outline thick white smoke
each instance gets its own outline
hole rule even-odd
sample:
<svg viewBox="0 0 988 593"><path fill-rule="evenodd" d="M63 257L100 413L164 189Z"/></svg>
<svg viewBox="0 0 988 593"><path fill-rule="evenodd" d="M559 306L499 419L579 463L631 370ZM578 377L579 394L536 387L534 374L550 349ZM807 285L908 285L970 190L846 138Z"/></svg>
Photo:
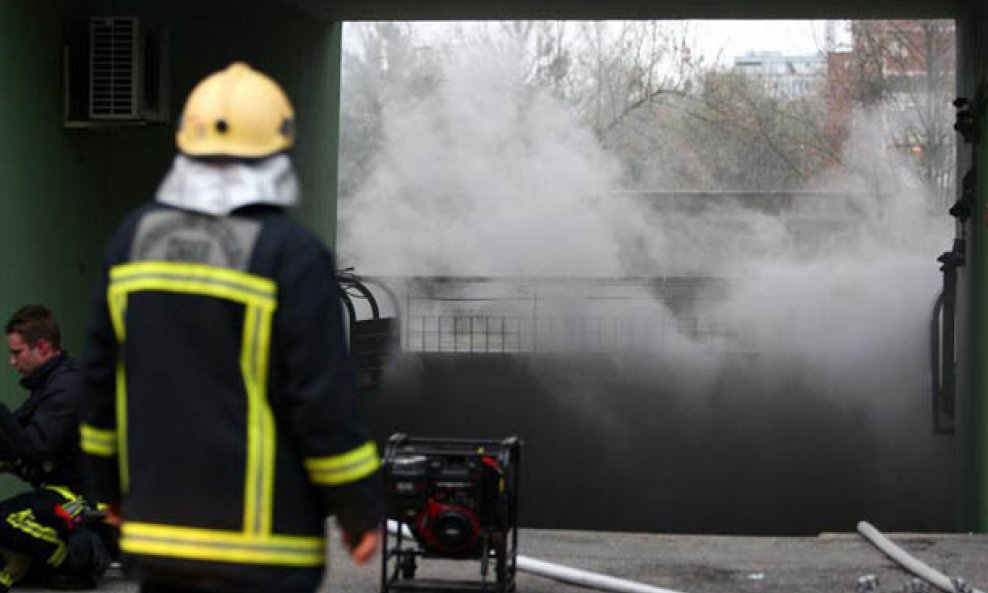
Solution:
<svg viewBox="0 0 988 593"><path fill-rule="evenodd" d="M593 277L674 276L718 278L727 282L728 293L695 303L688 314L695 324L682 333L682 312L674 314L645 288L624 287L624 300L584 299L568 285L553 290L559 316L650 318L665 331L682 334L647 344L668 358L715 368L725 360L709 353L744 354L755 365L797 365L824 381L859 371L864 363L894 374L896 365L916 366L924 361L929 314L940 283L935 257L949 246L951 225L944 212L931 214L927 197L899 158L887 150L878 118L858 117L846 161L855 165L838 173L821 173L803 195L792 196L791 206L773 211L742 202L696 197L712 203L700 208L661 202L662 196L620 192L617 164L565 103L519 82L522 56L506 48L462 47L445 55L442 75L428 98L397 97L382 110L384 141L372 171L340 210L340 261L366 275L389 276Z"/></svg>
<svg viewBox="0 0 988 593"><path fill-rule="evenodd" d="M838 528L864 516L908 529L945 525L950 442L930 434L930 316L941 282L936 257L951 245L952 220L943 211L931 212L931 200L887 142L880 114L858 114L840 171L820 172L802 193L759 197L621 192L619 166L563 102L519 82L520 55L487 46L443 52L444 68L427 99L391 93L381 112L384 139L368 176L347 184L356 191L340 204L339 261L368 276L480 276L500 278L493 282L464 278L399 287L407 350L540 352L523 356L397 356L380 407L402 432L503 431L523 435L532 450L531 492L569 528L600 516L605 528L780 530ZM453 337L442 347L440 336L475 326L481 334ZM498 320L519 324L513 337L498 336ZM615 486L638 504L613 506Z"/></svg>
<svg viewBox="0 0 988 593"><path fill-rule="evenodd" d="M385 107L383 115L384 149L378 156L375 169L351 201L342 205L340 221L340 249L344 262L352 262L362 273L378 275L460 275L519 276L610 274L619 267L613 232L611 205L599 199L614 187L614 164L572 114L548 95L527 89L518 81L517 66L521 57L506 50L494 56L491 48L474 48L449 56L440 83L428 100L401 100Z"/></svg>

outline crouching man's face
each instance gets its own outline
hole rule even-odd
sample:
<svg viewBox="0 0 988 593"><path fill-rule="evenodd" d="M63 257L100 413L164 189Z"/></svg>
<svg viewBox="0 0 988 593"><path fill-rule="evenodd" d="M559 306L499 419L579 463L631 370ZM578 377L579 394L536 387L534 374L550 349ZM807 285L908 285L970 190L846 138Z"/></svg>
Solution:
<svg viewBox="0 0 988 593"><path fill-rule="evenodd" d="M50 343L44 339L38 339L34 345L30 345L19 332L6 333L9 356L9 364L24 378L31 377L38 368L53 356L53 350Z"/></svg>

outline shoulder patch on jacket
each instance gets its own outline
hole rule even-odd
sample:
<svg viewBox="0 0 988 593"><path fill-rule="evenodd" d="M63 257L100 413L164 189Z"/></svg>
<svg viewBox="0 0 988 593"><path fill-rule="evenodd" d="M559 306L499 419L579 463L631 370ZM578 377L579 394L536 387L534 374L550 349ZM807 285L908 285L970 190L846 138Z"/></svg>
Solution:
<svg viewBox="0 0 988 593"><path fill-rule="evenodd" d="M165 261L199 263L243 271L247 269L261 226L259 222L242 218L214 217L185 211L157 210L149 213L140 220L131 246L130 261Z"/></svg>

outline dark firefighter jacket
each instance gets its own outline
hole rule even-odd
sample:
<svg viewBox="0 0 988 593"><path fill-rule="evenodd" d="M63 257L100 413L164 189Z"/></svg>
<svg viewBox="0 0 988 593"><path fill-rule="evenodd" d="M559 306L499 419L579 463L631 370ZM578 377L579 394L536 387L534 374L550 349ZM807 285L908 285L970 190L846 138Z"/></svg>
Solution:
<svg viewBox="0 0 988 593"><path fill-rule="evenodd" d="M36 369L32 375L22 380L21 385L31 393L23 404L13 412L0 402L0 460L9 469L34 485L47 484L66 486L77 490L79 483L78 471L79 451L79 411L83 391L81 367L76 361L63 352L53 357Z"/></svg>
<svg viewBox="0 0 988 593"><path fill-rule="evenodd" d="M101 501L121 503L123 521L121 546L139 580L221 590L254 591L314 591L322 575L325 516L336 513L344 529L355 536L377 526L380 511L379 462L375 445L356 423L354 374L347 352L334 264L327 248L279 208L252 205L226 217L213 217L150 203L131 214L108 244L106 268L97 291L84 360L87 386L81 433L85 467L93 478L91 490Z"/></svg>

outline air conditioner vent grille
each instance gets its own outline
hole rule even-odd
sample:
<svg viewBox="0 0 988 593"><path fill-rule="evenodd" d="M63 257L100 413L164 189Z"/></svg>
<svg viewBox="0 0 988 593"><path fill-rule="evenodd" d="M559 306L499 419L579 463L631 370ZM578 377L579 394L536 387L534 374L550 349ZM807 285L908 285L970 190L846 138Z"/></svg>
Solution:
<svg viewBox="0 0 988 593"><path fill-rule="evenodd" d="M129 119L138 117L138 19L134 17L98 17L90 20L90 118L95 119Z"/></svg>

